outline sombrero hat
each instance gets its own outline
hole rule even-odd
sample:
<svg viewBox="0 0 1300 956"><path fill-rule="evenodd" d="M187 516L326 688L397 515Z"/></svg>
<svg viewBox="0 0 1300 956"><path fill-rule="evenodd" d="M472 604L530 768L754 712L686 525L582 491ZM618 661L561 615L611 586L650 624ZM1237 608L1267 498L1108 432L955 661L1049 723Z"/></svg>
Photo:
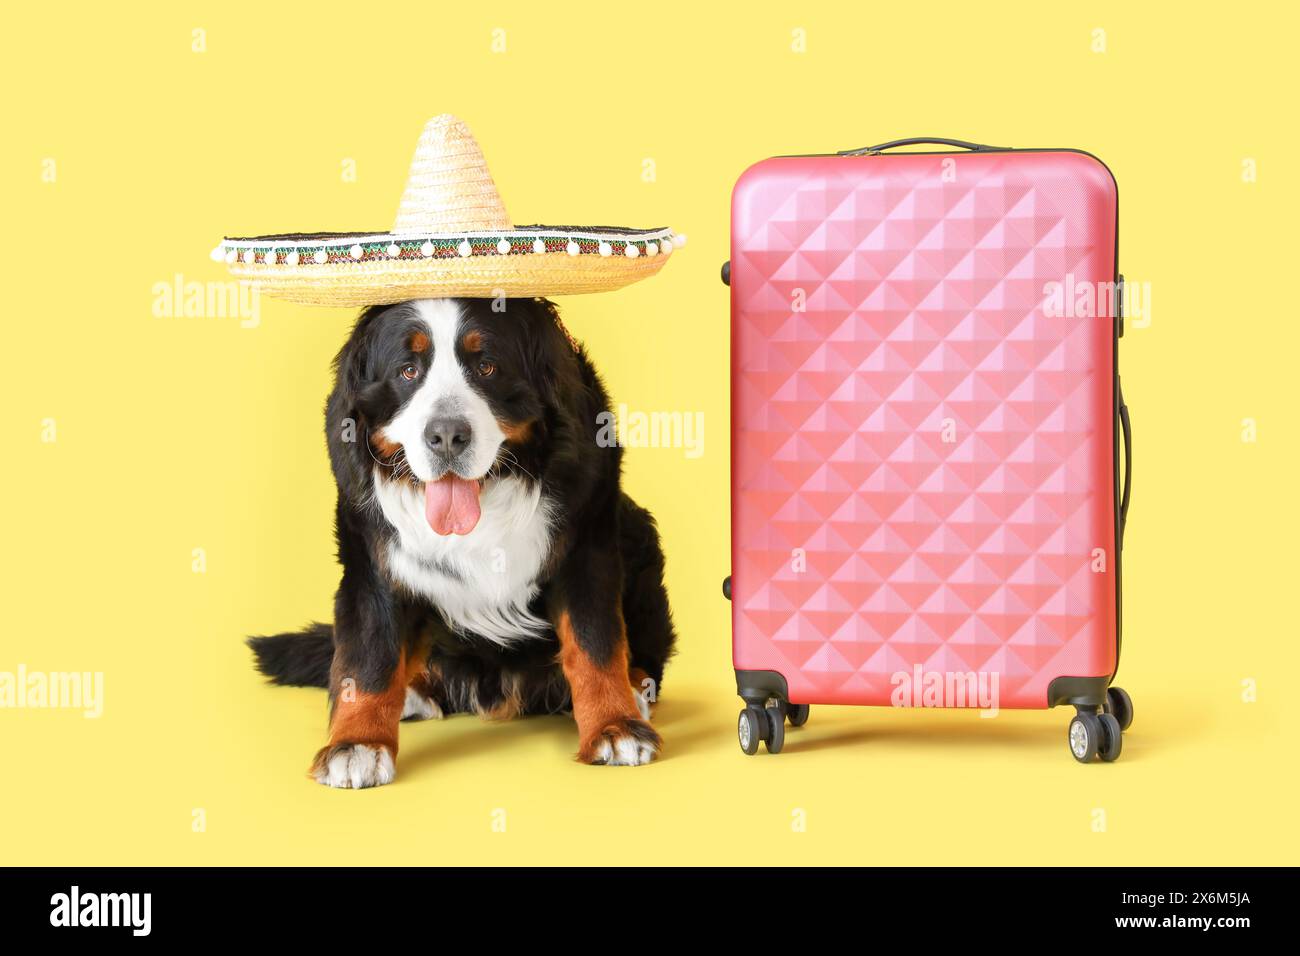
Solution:
<svg viewBox="0 0 1300 956"><path fill-rule="evenodd" d="M425 297L524 297L597 292L616 289L653 275L686 239L666 228L640 229L512 224L479 147L467 125L450 114L429 120L419 140L394 226L386 232L296 233L225 239L212 251L212 259L226 262L234 276L256 282L262 293L306 304L345 306L385 304Z"/></svg>

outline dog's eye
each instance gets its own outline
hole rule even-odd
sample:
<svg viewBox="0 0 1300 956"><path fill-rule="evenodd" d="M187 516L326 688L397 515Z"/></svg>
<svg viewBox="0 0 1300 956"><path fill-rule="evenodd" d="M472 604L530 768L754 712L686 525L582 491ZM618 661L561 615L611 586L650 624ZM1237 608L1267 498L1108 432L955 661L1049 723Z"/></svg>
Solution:
<svg viewBox="0 0 1300 956"><path fill-rule="evenodd" d="M479 376L484 378L492 376L496 371L496 366L488 360L479 361L477 368L477 372Z"/></svg>
<svg viewBox="0 0 1300 956"><path fill-rule="evenodd" d="M418 377L419 373L418 367L412 363L408 363L400 369L400 374L403 379L410 381Z"/></svg>

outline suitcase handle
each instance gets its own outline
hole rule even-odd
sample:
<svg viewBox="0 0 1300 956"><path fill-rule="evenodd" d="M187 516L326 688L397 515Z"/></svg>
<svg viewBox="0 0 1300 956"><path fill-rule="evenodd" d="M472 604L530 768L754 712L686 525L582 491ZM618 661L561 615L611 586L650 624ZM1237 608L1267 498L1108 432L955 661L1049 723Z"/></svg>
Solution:
<svg viewBox="0 0 1300 956"><path fill-rule="evenodd" d="M927 144L951 146L976 152L999 151L1004 151L1011 148L980 144L954 139L931 137L916 137L896 140L872 146L849 150L841 151L836 155L847 156L875 155L887 150L902 146Z"/></svg>
<svg viewBox="0 0 1300 956"><path fill-rule="evenodd" d="M1131 487L1132 449L1131 424L1129 410L1123 398L1122 387L1117 383L1119 406L1119 418L1122 434L1124 458L1124 478L1119 508L1120 518L1120 545L1122 549L1124 531L1129 508Z"/></svg>

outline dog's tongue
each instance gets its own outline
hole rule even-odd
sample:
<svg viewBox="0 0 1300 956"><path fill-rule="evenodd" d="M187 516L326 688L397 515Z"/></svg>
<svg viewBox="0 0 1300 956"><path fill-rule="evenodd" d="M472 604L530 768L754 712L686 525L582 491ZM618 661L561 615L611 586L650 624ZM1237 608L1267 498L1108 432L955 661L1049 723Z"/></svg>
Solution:
<svg viewBox="0 0 1300 956"><path fill-rule="evenodd" d="M426 482L426 517L433 530L440 535L456 534L460 535L467 534L474 528L480 518L479 483L475 480L467 480L454 475L448 475L439 480Z"/></svg>

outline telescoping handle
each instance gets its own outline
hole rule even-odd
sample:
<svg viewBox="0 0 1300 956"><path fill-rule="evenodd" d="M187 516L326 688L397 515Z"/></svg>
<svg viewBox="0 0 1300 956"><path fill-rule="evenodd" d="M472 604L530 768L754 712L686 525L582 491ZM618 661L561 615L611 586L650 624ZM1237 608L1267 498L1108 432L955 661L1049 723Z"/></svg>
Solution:
<svg viewBox="0 0 1300 956"><path fill-rule="evenodd" d="M873 146L859 148L850 150L840 151L837 155L848 156L875 155L897 147L916 145L944 145L976 152L1003 151L1011 148L969 142L955 139L935 137L914 137L891 141Z"/></svg>

